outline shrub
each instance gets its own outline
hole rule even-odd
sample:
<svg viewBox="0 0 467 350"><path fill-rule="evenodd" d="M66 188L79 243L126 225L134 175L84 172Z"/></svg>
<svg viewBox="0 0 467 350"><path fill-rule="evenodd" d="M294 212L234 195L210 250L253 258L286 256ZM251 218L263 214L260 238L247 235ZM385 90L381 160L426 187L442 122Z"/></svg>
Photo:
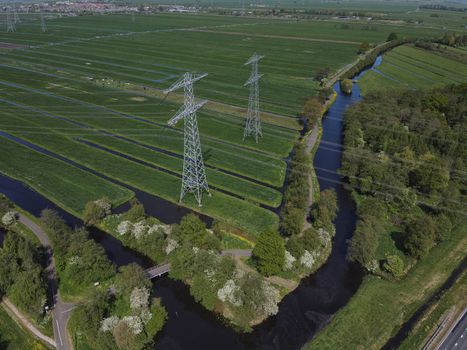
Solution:
<svg viewBox="0 0 467 350"><path fill-rule="evenodd" d="M406 234L404 242L404 246L408 253L413 257L418 259L425 255L431 248L434 244L436 236L435 229L436 231L436 225L433 219L430 216L426 215L409 222L406 226Z"/></svg>
<svg viewBox="0 0 467 350"><path fill-rule="evenodd" d="M388 272L392 274L395 278L400 279L404 274L404 263L400 257L396 255L389 255L383 265L383 268Z"/></svg>
<svg viewBox="0 0 467 350"><path fill-rule="evenodd" d="M396 33L392 32L393 33L390 33L386 41L390 42L388 41L398 40L398 35Z"/></svg>
<svg viewBox="0 0 467 350"><path fill-rule="evenodd" d="M340 87L341 91L345 93L346 94L351 94L352 92L352 90L353 84L351 79L344 79L340 81Z"/></svg>
<svg viewBox="0 0 467 350"><path fill-rule="evenodd" d="M9 226L13 225L16 221L18 216L18 214L16 211L10 210L11 211L7 211L2 217L2 224L5 226Z"/></svg>
<svg viewBox="0 0 467 350"><path fill-rule="evenodd" d="M269 230L260 234L257 242L253 250L253 256L257 263L259 271L266 276L276 274L282 271L285 260L285 248L284 241L276 231Z"/></svg>
<svg viewBox="0 0 467 350"><path fill-rule="evenodd" d="M354 235L351 240L349 245L348 252L348 259L353 262L356 262L366 269L370 268L375 257L378 242L375 229L370 219L365 220L358 220Z"/></svg>
<svg viewBox="0 0 467 350"><path fill-rule="evenodd" d="M145 210L143 205L137 202L132 202L131 208L123 215L123 219L134 223L144 219L146 214L145 215Z"/></svg>
<svg viewBox="0 0 467 350"><path fill-rule="evenodd" d="M359 48L358 53L361 54L366 53L370 48L370 46L368 42L362 42Z"/></svg>
<svg viewBox="0 0 467 350"><path fill-rule="evenodd" d="M106 216L106 209L95 201L90 201L86 203L83 213L83 220L86 225L94 225L96 224L102 219Z"/></svg>

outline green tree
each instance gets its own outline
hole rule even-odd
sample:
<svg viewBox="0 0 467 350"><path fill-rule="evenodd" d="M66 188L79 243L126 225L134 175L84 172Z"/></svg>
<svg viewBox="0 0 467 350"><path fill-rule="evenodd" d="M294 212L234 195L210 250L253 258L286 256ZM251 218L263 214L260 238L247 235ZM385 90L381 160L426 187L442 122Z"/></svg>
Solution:
<svg viewBox="0 0 467 350"><path fill-rule="evenodd" d="M420 258L426 254L431 248L434 244L436 236L436 224L430 216L426 215L409 222L406 226L406 230L405 235L404 246L407 251L412 257L416 258Z"/></svg>
<svg viewBox="0 0 467 350"><path fill-rule="evenodd" d="M285 256L285 246L284 241L276 231L268 230L261 233L253 250L253 255L258 265L259 271L263 274L267 276L279 273L283 268Z"/></svg>
<svg viewBox="0 0 467 350"><path fill-rule="evenodd" d="M296 235L300 234L303 228L306 212L302 209L296 208L291 205L286 205L282 213L281 230L285 235L290 236Z"/></svg>
<svg viewBox="0 0 467 350"><path fill-rule="evenodd" d="M433 156L432 154L422 156L420 165L410 173L410 184L425 193L431 194L431 193L443 190L448 186L449 180L449 172L442 160Z"/></svg>
<svg viewBox="0 0 467 350"><path fill-rule="evenodd" d="M90 201L86 203L83 213L83 220L86 225L94 225L96 224L107 215L106 214L105 208L101 206L95 201Z"/></svg>
<svg viewBox="0 0 467 350"><path fill-rule="evenodd" d="M331 226L333 221L336 217L338 208L337 201L337 197L336 192L332 189L325 189L320 194L319 201L314 205L311 211L311 215L314 221L320 226Z"/></svg>
<svg viewBox="0 0 467 350"><path fill-rule="evenodd" d="M320 69L315 73L315 80L319 82L321 82L321 81L329 76L331 72L331 69L328 67L324 67Z"/></svg>
<svg viewBox="0 0 467 350"><path fill-rule="evenodd" d="M131 208L123 215L123 219L126 220L130 221L134 223L144 219L146 216L144 206L141 204L136 200L135 200L131 202Z"/></svg>
<svg viewBox="0 0 467 350"><path fill-rule="evenodd" d="M351 79L344 79L340 81L340 87L341 91L342 91L346 94L351 94L352 92L353 83Z"/></svg>
<svg viewBox="0 0 467 350"><path fill-rule="evenodd" d="M129 296L134 288L142 288L151 289L151 282L147 278L143 269L140 265L133 263L119 267L119 270L117 274L115 283L117 290L117 292L121 295Z"/></svg>
<svg viewBox="0 0 467 350"><path fill-rule="evenodd" d="M367 52L370 48L370 47L369 43L365 41L366 42L362 42L359 48L358 52L359 54L363 54Z"/></svg>
<svg viewBox="0 0 467 350"><path fill-rule="evenodd" d="M398 39L398 35L394 32L391 32L388 37L386 41L391 41L396 40Z"/></svg>
<svg viewBox="0 0 467 350"><path fill-rule="evenodd" d="M371 219L364 220L359 220L356 227L355 232L349 244L348 253L348 259L353 262L357 262L359 264L363 267L368 268L370 267L376 255L376 251L378 244L377 236Z"/></svg>
<svg viewBox="0 0 467 350"><path fill-rule="evenodd" d="M206 225L197 215L190 213L182 218L177 230L174 231L175 235L179 236L180 240L185 243L192 243L196 241L200 236L206 234Z"/></svg>

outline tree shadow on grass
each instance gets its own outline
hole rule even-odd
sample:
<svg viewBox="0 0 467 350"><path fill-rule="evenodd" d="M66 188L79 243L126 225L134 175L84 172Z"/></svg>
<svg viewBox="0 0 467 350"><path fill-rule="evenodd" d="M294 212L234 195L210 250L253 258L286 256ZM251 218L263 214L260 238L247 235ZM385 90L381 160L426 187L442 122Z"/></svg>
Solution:
<svg viewBox="0 0 467 350"><path fill-rule="evenodd" d="M403 252L405 252L404 244L404 240L405 236L404 232L396 231L394 231L390 233L390 236L392 240L393 240L396 247L398 249Z"/></svg>

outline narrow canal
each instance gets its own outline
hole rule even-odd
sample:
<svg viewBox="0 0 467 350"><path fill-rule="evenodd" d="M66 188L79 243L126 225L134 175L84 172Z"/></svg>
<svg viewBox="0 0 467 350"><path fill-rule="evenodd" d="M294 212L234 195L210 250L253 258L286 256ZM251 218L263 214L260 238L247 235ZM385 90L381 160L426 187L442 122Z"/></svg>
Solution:
<svg viewBox="0 0 467 350"><path fill-rule="evenodd" d="M299 349L321 329L325 326L332 315L345 305L358 288L363 277L361 271L346 260L347 240L352 236L356 220L355 207L337 172L341 164L343 115L347 107L360 100L360 91L358 85L354 84L352 95L344 95L336 83L337 98L324 119L322 140L317 151L314 162L321 189L332 188L337 192L339 209L335 223L336 231L331 254L327 262L312 276L303 280L299 287L282 300L277 315L268 319L249 334L239 334L194 301L185 285L165 277L154 280L154 294L161 299L169 314L167 324L157 338L155 349L162 350L206 350L269 349L292 350ZM0 175L0 192L5 194L22 208L38 216L43 209L48 208L57 210L71 226L83 225L80 220L65 212L48 200L22 183ZM94 239L104 247L110 259L120 266L134 262L148 267L149 262L133 251L122 246L118 240L98 230L90 232ZM160 217L161 202L154 202L142 192L137 196L150 214ZM171 207L169 215L165 215L171 222L179 210ZM381 58L377 59L375 66L380 64ZM363 71L357 78L366 73Z"/></svg>

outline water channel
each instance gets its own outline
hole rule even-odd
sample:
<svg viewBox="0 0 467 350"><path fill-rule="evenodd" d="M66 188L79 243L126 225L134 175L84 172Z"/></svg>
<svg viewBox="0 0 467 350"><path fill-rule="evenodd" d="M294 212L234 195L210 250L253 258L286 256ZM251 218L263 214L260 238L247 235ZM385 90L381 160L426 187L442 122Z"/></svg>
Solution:
<svg viewBox="0 0 467 350"><path fill-rule="evenodd" d="M356 222L355 207L337 172L341 164L342 142L342 121L344 110L361 99L358 85L354 84L352 95L344 95L336 83L337 98L323 120L323 135L314 162L321 189L332 188L337 192L339 209L335 223L336 231L331 254L327 262L312 276L303 280L297 289L281 301L278 314L259 325L249 334L239 334L214 315L195 302L185 285L165 277L154 280L154 294L161 299L169 314L168 320L162 332L157 338L155 349L168 350L211 350L269 349L292 350L299 349L321 329L325 326L332 315L345 305L358 288L363 276L361 271L346 260L347 240L351 238ZM82 225L81 221L57 207L53 203L20 182L0 174L0 192L5 194L19 206L37 216L44 208L56 209L71 226ZM110 259L119 265L135 262L145 267L151 264L135 252L125 247L116 239L98 230L91 230L92 237L104 247ZM159 217L169 223L186 211L171 205L168 215L160 214L164 207L164 201L153 201L154 197L138 190L137 197L144 205L149 214ZM382 58L378 58L374 66L380 64ZM357 78L366 73L363 71Z"/></svg>

